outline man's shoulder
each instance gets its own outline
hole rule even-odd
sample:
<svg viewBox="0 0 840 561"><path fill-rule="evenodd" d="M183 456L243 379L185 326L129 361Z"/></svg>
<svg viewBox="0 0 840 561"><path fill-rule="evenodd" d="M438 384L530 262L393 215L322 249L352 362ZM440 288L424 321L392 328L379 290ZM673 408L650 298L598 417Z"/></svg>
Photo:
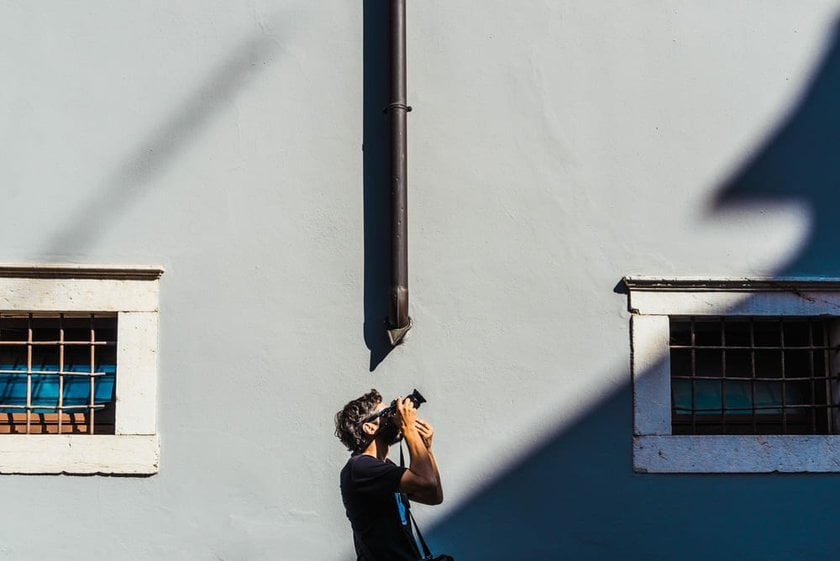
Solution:
<svg viewBox="0 0 840 561"><path fill-rule="evenodd" d="M399 477L405 469L398 466L389 459L381 460L373 456L362 454L351 456L342 471L342 481L346 483L353 482L361 482L382 477Z"/></svg>
<svg viewBox="0 0 840 561"><path fill-rule="evenodd" d="M365 454L358 454L350 457L344 469L348 469L354 472L360 470L387 470L393 468L399 468L389 459L381 460L377 457Z"/></svg>

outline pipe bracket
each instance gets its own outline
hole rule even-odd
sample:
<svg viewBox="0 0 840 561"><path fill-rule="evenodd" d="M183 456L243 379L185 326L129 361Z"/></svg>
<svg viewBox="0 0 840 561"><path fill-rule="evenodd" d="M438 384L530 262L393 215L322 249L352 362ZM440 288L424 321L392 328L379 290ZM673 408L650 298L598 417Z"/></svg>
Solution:
<svg viewBox="0 0 840 561"><path fill-rule="evenodd" d="M394 109L400 109L410 112L414 109L412 107L402 103L395 102L391 103L384 108L383 109L383 113L387 113Z"/></svg>

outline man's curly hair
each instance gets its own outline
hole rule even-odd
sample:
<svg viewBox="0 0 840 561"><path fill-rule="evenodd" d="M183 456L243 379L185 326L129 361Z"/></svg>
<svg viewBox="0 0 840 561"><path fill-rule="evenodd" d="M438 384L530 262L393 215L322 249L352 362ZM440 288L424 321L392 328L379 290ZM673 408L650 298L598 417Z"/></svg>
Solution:
<svg viewBox="0 0 840 561"><path fill-rule="evenodd" d="M358 452L364 449L370 440L362 433L362 422L372 414L374 409L382 400L381 396L376 389L372 388L370 392L350 402L340 411L335 416L335 434L351 452Z"/></svg>

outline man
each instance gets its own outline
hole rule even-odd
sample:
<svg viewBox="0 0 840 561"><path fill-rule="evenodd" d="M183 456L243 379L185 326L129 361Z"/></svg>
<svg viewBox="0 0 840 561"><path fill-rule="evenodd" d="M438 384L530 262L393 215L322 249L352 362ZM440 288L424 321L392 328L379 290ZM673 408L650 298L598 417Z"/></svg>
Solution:
<svg viewBox="0 0 840 561"><path fill-rule="evenodd" d="M421 558L408 520L406 496L413 501L433 505L440 504L443 499L440 477L432 451L433 427L425 421L417 418L416 407L410 398L397 398L394 415L376 415L385 408L379 393L374 389L361 397L348 403L335 417L336 435L352 453L340 476L341 493L347 516L351 523L358 561L415 561ZM409 457L409 464L407 468L396 465L388 459L389 447L401 439L405 441Z"/></svg>

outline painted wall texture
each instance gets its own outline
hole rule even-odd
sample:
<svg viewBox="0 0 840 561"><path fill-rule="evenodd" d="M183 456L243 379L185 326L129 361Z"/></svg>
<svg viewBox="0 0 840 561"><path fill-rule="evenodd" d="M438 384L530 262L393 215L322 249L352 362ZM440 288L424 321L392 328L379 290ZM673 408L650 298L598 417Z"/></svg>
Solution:
<svg viewBox="0 0 840 561"><path fill-rule="evenodd" d="M0 7L0 262L162 265L159 417L161 472L153 477L2 476L1 559L222 560L351 560L352 542L338 493L338 472L347 455L333 435L332 416L345 402L374 387L390 397L418 387L430 401L421 410L437 428L436 446L447 498L442 506L415 509L434 547L463 561L496 559L781 560L837 557L835 476L662 476L634 474L627 300L613 289L624 275L753 276L840 275L836 149L840 60L836 32L840 2L530 0L522 2L410 1L408 6L410 267L412 329L405 344L386 355L377 336L384 310L381 193L385 181L386 1L286 1L4 2Z"/></svg>

